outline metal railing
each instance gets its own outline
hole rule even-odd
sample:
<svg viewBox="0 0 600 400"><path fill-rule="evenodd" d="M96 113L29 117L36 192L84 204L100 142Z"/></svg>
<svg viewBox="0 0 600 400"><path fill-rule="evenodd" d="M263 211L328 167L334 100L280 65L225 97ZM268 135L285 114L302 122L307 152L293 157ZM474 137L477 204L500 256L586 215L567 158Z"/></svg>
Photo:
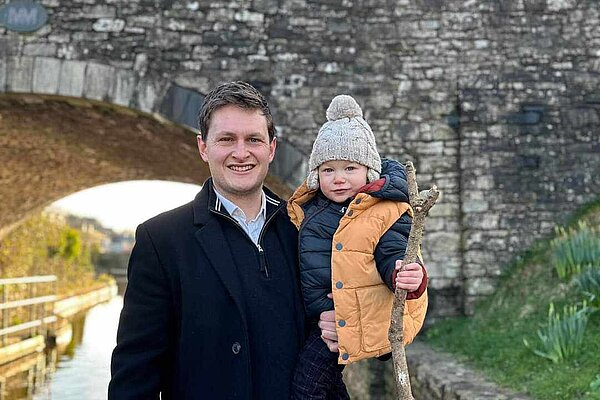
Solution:
<svg viewBox="0 0 600 400"><path fill-rule="evenodd" d="M57 319L53 312L53 305L57 298L56 293L57 276L52 275L36 276L13 278L0 279L0 311L1 315L0 336L0 346L6 346L9 335L29 330L29 336L39 335L47 325L56 322ZM10 310L21 309L17 316ZM10 294L14 295L12 299Z"/></svg>

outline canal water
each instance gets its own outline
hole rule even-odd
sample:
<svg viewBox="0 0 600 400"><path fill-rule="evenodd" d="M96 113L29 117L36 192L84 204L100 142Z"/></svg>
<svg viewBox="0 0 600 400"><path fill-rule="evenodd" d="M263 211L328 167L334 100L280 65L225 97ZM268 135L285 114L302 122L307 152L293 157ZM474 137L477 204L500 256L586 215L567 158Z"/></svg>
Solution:
<svg viewBox="0 0 600 400"><path fill-rule="evenodd" d="M23 399L42 400L105 400L107 396L107 388L110 377L110 360L112 351L116 343L116 334L120 312L122 307L122 297L118 296L109 302L95 306L86 313L73 320L73 334L71 342L63 353L56 356L56 362L50 360L45 369L45 377L38 379L42 384L36 384L34 388L26 386L34 379L27 379L28 374L24 374L18 386L22 389L9 392L7 397L11 400Z"/></svg>

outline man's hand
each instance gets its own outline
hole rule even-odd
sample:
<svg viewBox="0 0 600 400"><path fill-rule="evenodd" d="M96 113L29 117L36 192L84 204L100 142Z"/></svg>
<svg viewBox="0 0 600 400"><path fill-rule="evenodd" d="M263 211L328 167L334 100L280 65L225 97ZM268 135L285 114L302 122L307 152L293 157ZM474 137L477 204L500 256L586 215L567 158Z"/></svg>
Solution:
<svg viewBox="0 0 600 400"><path fill-rule="evenodd" d="M334 309L329 311L325 311L320 314L320 319L318 325L321 330L321 337L331 352L338 352L338 341L336 329L335 317L335 313ZM327 297L331 298L334 296L330 293Z"/></svg>
<svg viewBox="0 0 600 400"><path fill-rule="evenodd" d="M424 275L420 264L416 263L407 264L401 272L400 270L402 267L402 260L397 260L395 268L397 272L395 281L396 289L403 289L410 293L416 291L421 284Z"/></svg>

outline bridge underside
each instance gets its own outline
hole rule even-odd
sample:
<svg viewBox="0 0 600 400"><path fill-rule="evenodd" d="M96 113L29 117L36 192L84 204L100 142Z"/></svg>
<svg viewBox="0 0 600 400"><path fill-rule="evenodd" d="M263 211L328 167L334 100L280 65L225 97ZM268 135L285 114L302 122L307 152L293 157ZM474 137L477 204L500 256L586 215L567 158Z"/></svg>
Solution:
<svg viewBox="0 0 600 400"><path fill-rule="evenodd" d="M0 169L0 238L28 216L39 211L52 202L80 190L106 183L140 179L163 180L201 184L209 175L208 169L197 153L195 136L188 130L133 111L87 100L27 95L1 95L0 100L0 158L2 165ZM269 176L267 184L283 195L289 194L288 189L274 178Z"/></svg>

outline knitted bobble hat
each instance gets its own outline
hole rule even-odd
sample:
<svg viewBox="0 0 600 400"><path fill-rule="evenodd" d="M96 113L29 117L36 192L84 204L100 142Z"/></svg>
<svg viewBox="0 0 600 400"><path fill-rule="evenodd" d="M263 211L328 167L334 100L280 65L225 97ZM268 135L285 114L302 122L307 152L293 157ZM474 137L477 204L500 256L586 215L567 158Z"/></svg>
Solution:
<svg viewBox="0 0 600 400"><path fill-rule="evenodd" d="M364 119L362 111L355 99L347 95L338 95L333 99L326 112L327 121L321 128L314 143L309 160L309 173L307 179L307 185L310 190L319 188L318 175L318 167L325 162L336 160L344 160L358 163L368 168L367 183L379 179L381 170L381 160L376 147L375 137L370 127Z"/></svg>

